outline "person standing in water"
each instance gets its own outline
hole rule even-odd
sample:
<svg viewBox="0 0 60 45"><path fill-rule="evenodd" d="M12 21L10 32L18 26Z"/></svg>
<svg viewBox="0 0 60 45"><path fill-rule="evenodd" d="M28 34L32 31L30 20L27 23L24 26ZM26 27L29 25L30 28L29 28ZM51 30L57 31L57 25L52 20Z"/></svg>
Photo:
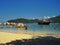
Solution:
<svg viewBox="0 0 60 45"><path fill-rule="evenodd" d="M24 25L26 31L28 28L25 24L25 27Z"/></svg>

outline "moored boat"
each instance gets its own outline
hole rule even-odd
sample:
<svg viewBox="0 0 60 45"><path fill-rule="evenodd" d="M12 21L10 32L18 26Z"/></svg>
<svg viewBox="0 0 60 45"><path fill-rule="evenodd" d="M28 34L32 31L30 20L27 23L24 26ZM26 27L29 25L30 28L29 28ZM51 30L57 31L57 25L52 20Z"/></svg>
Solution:
<svg viewBox="0 0 60 45"><path fill-rule="evenodd" d="M50 23L50 21L48 20L40 20L39 19L38 24L45 25L49 25Z"/></svg>

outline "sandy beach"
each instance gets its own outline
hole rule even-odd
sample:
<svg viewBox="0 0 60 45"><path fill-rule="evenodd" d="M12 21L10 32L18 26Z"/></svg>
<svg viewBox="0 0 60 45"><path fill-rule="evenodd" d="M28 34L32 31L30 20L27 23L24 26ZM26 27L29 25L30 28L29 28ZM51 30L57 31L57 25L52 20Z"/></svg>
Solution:
<svg viewBox="0 0 60 45"><path fill-rule="evenodd" d="M0 43L4 43L9 42L13 40L17 40L28 39L32 38L32 35L21 33L19 34L6 32L0 32Z"/></svg>
<svg viewBox="0 0 60 45"><path fill-rule="evenodd" d="M37 34L33 33L35 34L22 33L14 33L8 32L0 31L0 43L3 43L10 42L14 40L20 40L25 39L29 39L33 38L33 35L35 37L40 36L44 37L45 36L51 36L55 37L60 38L60 34Z"/></svg>

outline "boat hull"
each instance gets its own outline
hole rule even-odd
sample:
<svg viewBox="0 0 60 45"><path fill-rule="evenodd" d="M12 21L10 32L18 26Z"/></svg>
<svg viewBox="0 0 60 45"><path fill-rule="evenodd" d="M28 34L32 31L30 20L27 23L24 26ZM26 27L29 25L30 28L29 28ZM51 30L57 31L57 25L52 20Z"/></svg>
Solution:
<svg viewBox="0 0 60 45"><path fill-rule="evenodd" d="M43 25L49 25L51 23L49 22L38 22L38 24Z"/></svg>

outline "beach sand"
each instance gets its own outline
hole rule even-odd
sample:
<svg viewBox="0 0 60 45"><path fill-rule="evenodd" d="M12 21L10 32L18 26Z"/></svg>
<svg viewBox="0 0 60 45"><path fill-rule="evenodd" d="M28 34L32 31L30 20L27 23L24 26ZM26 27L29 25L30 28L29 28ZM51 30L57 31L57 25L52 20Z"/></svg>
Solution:
<svg viewBox="0 0 60 45"><path fill-rule="evenodd" d="M0 31L0 43L3 43L10 42L14 40L20 40L25 39L29 39L33 38L33 35L35 37L40 36L44 37L47 36L51 36L55 37L60 38L60 34L34 34L22 33L14 33L8 32Z"/></svg>
<svg viewBox="0 0 60 45"><path fill-rule="evenodd" d="M4 43L9 42L15 40L17 40L28 39L32 38L32 35L21 33L19 34L6 32L0 32L0 43Z"/></svg>

